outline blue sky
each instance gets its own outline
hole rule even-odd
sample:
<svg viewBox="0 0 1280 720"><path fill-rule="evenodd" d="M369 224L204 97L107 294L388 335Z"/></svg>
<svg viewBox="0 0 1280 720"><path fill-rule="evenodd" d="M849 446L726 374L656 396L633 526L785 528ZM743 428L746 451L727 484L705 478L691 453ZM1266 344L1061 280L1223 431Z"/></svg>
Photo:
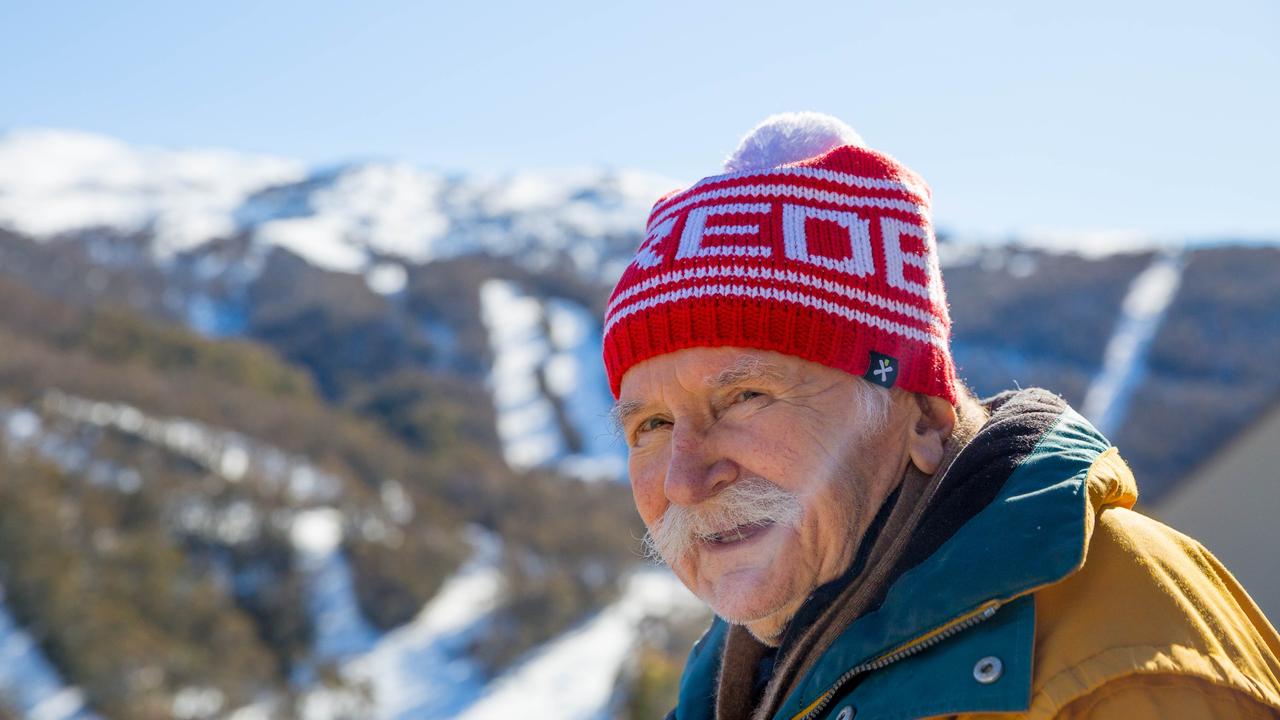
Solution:
<svg viewBox="0 0 1280 720"><path fill-rule="evenodd" d="M938 224L960 232L996 234L1039 228L1066 230L1130 229L1162 236L1279 236L1280 3L1270 0L1079 2L678 2L614 3L224 2L81 3L7 2L0 4L0 128L55 127L93 131L146 145L219 147L284 155L320 164L370 158L401 158L430 168L485 173L595 165L638 168L686 180L712 174L743 132L771 112L809 108L841 116L875 146L909 163L934 186Z"/></svg>

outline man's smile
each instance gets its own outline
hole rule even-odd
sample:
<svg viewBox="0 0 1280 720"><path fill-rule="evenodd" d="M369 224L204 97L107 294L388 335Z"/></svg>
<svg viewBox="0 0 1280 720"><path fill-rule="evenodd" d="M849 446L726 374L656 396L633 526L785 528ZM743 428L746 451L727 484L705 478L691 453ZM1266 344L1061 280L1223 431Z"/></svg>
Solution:
<svg viewBox="0 0 1280 720"><path fill-rule="evenodd" d="M771 520L766 522L745 524L705 537L702 541L703 546L713 551L723 550L740 547L750 543L751 541L768 533L775 525Z"/></svg>

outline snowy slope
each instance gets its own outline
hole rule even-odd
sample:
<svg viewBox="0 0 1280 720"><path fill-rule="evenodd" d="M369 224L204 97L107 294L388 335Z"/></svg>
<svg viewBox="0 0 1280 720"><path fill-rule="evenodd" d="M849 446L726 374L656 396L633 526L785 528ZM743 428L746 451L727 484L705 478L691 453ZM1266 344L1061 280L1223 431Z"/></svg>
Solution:
<svg viewBox="0 0 1280 720"><path fill-rule="evenodd" d="M488 620L500 593L500 577L497 567L501 549L494 536L473 529L471 536L476 552L411 623L372 640L364 650L341 658L341 676L353 687L367 691L371 706L356 694L317 687L308 692L303 703L304 720L336 720L351 712L381 720L497 720L514 716L587 720L603 716L626 658L637 641L644 618L700 608L700 603L666 569L648 568L635 572L628 580L621 598L568 632L537 649L498 678L488 681L478 664L466 657L467 644Z"/></svg>
<svg viewBox="0 0 1280 720"><path fill-rule="evenodd" d="M38 237L105 226L129 233L151 229L155 234L154 252L162 259L192 248L213 237L230 235L234 230L233 212L251 193L271 185L298 182L306 176L302 164L285 159L212 150L170 150L133 147L109 138L83 133L52 130L22 130L0 137L0 225Z"/></svg>
<svg viewBox="0 0 1280 720"><path fill-rule="evenodd" d="M649 568L632 575L621 598L589 620L543 647L491 684L482 697L458 716L460 720L501 720L512 717L555 718L566 720L593 720L603 716L620 669L636 641L642 620L647 616L668 614L674 611L700 608L700 603L667 569Z"/></svg>
<svg viewBox="0 0 1280 720"><path fill-rule="evenodd" d="M513 468L528 469L562 456L567 452L563 437L555 427L555 410L539 385L539 373L551 350L543 332L542 305L536 298L526 295L512 282L495 279L484 282L480 291L482 318L487 328L494 359L490 380L497 418L497 431L504 448L505 459Z"/></svg>
<svg viewBox="0 0 1280 720"><path fill-rule="evenodd" d="M485 678L479 666L466 656L467 645L496 603L501 585L497 563L501 548L493 536L474 529L469 536L475 549L472 558L452 576L411 623L373 639L365 649L342 658L341 675L355 687L367 688L372 704L363 714L382 720L442 720L453 717L483 694ZM317 688L308 694L303 707L304 720L326 720L341 717L341 711L353 703L351 697Z"/></svg>
<svg viewBox="0 0 1280 720"><path fill-rule="evenodd" d="M363 616L358 606L352 570L341 548L344 530L342 513L334 508L321 507L304 510L294 517L290 532L299 566L306 581L308 610L315 632L312 642L312 664L317 665L328 662L339 662L367 651L376 641L379 633ZM301 677L304 683L309 684L314 678Z"/></svg>
<svg viewBox="0 0 1280 720"><path fill-rule="evenodd" d="M603 353L601 327L589 310L578 303L558 298L552 298L544 302L550 345L556 351L546 360L545 373L547 389L562 402L569 425L574 429L581 446L580 452L562 459L559 465L565 473L586 479L621 478L626 468L626 448L610 426L612 398L608 390L608 380L602 360Z"/></svg>
<svg viewBox="0 0 1280 720"><path fill-rule="evenodd" d="M1082 411L1104 434L1111 434L1119 430L1127 414L1129 398L1144 378L1147 352L1164 316L1179 287L1184 261L1181 252L1167 251L1158 255L1149 267L1134 278L1126 295L1114 332L1105 349L1103 366L1092 382L1085 396Z"/></svg>
<svg viewBox="0 0 1280 720"><path fill-rule="evenodd" d="M564 472L584 479L621 478L625 467L625 450L608 428L611 399L603 369L599 324L587 309L567 299L541 299L522 290L515 282L491 278L480 287L481 315L487 329L494 358L490 380L497 418L497 429L507 463L520 470L553 463ZM557 420L556 403L561 406L565 422L571 427L579 447L574 453Z"/></svg>
<svg viewBox="0 0 1280 720"><path fill-rule="evenodd" d="M639 172L598 170L523 173L497 179L462 179L396 162L371 162L313 171L292 160L219 151L138 148L98 135L58 130L23 130L0 136L0 226L38 238L103 228L127 234L151 231L153 259L162 264L211 240L245 232L253 241L246 262L251 270L272 247L284 248L327 270L358 273L384 264L381 286L385 291L386 261L418 264L475 251L517 257L531 268L545 268L566 258L581 272L604 277L619 274L653 200L680 183ZM583 239L624 238L612 252L608 244ZM235 270L219 264L218 273Z"/></svg>

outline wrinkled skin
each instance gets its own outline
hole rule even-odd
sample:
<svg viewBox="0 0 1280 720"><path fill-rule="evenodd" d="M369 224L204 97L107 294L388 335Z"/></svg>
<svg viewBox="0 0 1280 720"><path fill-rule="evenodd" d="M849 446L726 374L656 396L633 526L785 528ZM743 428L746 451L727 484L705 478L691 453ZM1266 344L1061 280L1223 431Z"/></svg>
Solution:
<svg viewBox="0 0 1280 720"><path fill-rule="evenodd" d="M630 369L622 379L620 396L621 426L629 447L629 470L637 511L651 530L672 505L696 506L744 477L759 476L797 495L803 508L799 528L773 525L744 534L745 539L727 542L700 541L671 567L684 584L725 620L744 625L760 640L775 643L787 622L814 589L844 572L877 509L912 465L928 475L936 471L956 415L947 401L893 390L886 422L869 424L858 408L862 379L822 365L779 353L739 348L691 348L645 360Z"/></svg>

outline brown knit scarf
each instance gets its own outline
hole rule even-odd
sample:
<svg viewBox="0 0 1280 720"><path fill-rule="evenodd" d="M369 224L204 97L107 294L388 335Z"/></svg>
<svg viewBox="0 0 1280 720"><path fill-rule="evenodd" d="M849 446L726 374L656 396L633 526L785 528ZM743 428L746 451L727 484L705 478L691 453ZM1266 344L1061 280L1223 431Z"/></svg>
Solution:
<svg viewBox="0 0 1280 720"><path fill-rule="evenodd" d="M798 683L844 629L864 613L893 575L906 546L943 478L957 455L977 433L987 418L986 410L972 397L963 396L957 408L956 424L944 446L944 454L937 473L927 476L910 464L902 480L898 498L868 555L864 571L836 597L808 629L786 648L786 654L778 658L772 675L757 706L751 709L753 684L758 663L768 648L757 640L742 626L731 626L724 646L716 698L716 720L764 720L773 716Z"/></svg>

